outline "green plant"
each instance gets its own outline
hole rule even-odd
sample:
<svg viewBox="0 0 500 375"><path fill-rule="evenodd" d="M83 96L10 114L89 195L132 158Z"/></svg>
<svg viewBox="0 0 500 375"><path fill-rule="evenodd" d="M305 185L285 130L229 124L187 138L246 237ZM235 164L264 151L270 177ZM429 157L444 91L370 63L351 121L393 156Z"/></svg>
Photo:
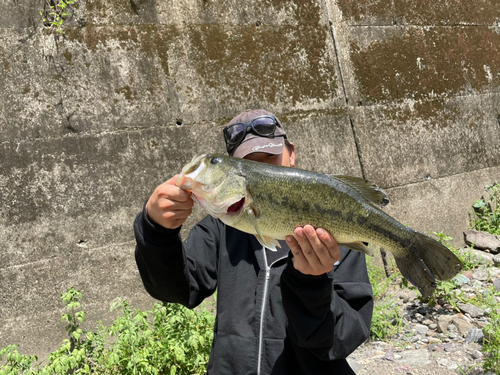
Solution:
<svg viewBox="0 0 500 375"><path fill-rule="evenodd" d="M17 347L14 345L10 345L0 350L0 361L3 361L5 356L5 364L2 366L0 366L0 375L16 375L20 373L28 375L39 374L33 369L33 365L37 362L38 358L35 356L29 356L20 354L17 350Z"/></svg>
<svg viewBox="0 0 500 375"><path fill-rule="evenodd" d="M384 268L378 264L377 265L376 257L368 257L366 258L368 274L373 290L374 298L377 299L381 298L388 292L389 286L393 283L395 279L401 276L400 272L396 268L394 259L391 257L391 262L390 266L392 270L392 273L390 277L387 277ZM379 253L379 250L375 250L375 253Z"/></svg>
<svg viewBox="0 0 500 375"><path fill-rule="evenodd" d="M50 354L46 365L39 364L37 357L21 355L13 345L0 350L0 362L5 359L5 363L0 365L0 375L9 375L28 374L32 375L83 374L116 375L161 374L198 375L205 374L213 336L213 326L216 318L204 305L197 311L190 310L178 304L155 304L152 310L144 311L132 308L126 300L117 300L112 305L110 309L121 312L110 327L100 324L95 332L83 330L79 327L85 316L80 304L81 293L71 288L61 296L66 306L66 312L62 316L68 336L59 348Z"/></svg>
<svg viewBox="0 0 500 375"><path fill-rule="evenodd" d="M483 369L486 371L490 371L496 374L500 374L500 312L498 309L498 303L496 300L495 296L499 296L497 291L496 293L493 287L484 295L488 296L488 303L490 311L490 322L483 330L485 336L482 351L486 354L483 365Z"/></svg>
<svg viewBox="0 0 500 375"><path fill-rule="evenodd" d="M72 13L69 13L71 6L74 2L74 0L44 0L44 7L43 11L39 11L44 26L48 29L59 33L64 34L62 27L64 22L68 17Z"/></svg>
<svg viewBox="0 0 500 375"><path fill-rule="evenodd" d="M463 302L462 292L458 286L453 281L439 281L435 284L437 284L436 289L432 296L428 299L427 303L431 306L442 305L449 305L453 307L456 311L459 311L458 302Z"/></svg>
<svg viewBox="0 0 500 375"><path fill-rule="evenodd" d="M500 235L500 184L494 181L492 185L485 185L485 189L489 196L486 198L482 197L474 202L473 206L473 212L470 221L471 228L477 230L486 232L497 235Z"/></svg>
<svg viewBox="0 0 500 375"><path fill-rule="evenodd" d="M399 306L395 305L393 301L389 300L379 300L381 301L376 301L373 314L370 335L372 339L385 340L390 338L401 330L403 323Z"/></svg>

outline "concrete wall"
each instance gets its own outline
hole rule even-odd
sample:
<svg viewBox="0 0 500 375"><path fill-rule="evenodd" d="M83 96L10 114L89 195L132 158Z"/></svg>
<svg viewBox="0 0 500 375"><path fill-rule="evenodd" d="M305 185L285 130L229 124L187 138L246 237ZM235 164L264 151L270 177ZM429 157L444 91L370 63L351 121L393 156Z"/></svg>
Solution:
<svg viewBox="0 0 500 375"><path fill-rule="evenodd" d="M43 31L38 11L43 8L43 0L12 0L0 2L0 253L0 347L16 342L23 352L44 356L57 347L64 336L59 295L71 285L82 291L89 328L98 320L110 322L109 304L115 297L127 297L136 307L149 308L154 301L144 292L133 259L132 221L155 186L176 173L196 153L203 151L224 151L220 130L232 116L247 108L266 108L280 116L297 147L299 167L313 170L363 176L385 188L392 202L386 210L399 220L423 232L445 231L460 245L472 202L482 194L484 185L500 178L500 2L494 0L469 1L349 0L242 1L238 0L75 0L74 15L62 37Z"/></svg>

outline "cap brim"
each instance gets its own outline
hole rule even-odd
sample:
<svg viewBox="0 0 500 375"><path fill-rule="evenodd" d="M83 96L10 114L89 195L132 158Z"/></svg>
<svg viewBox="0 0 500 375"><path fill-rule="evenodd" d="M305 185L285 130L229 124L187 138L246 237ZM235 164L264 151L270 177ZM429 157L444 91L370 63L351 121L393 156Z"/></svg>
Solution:
<svg viewBox="0 0 500 375"><path fill-rule="evenodd" d="M256 136L250 133L241 144L236 148L232 154L232 156L242 158L250 154L259 152L264 153L276 155L280 154L283 152L285 144L285 140L283 136L271 138Z"/></svg>

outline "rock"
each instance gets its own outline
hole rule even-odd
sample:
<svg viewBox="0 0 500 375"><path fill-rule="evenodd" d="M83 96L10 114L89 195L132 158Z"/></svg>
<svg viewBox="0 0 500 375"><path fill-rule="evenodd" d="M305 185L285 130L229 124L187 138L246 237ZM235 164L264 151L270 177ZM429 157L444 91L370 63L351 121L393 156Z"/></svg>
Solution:
<svg viewBox="0 0 500 375"><path fill-rule="evenodd" d="M429 354L428 350L424 349L419 349L415 350L408 350L404 352L401 353L401 359L397 361L399 362L408 365L426 365L430 363Z"/></svg>
<svg viewBox="0 0 500 375"><path fill-rule="evenodd" d="M494 256L493 259L493 264L497 267L499 267L500 265L500 254L498 254Z"/></svg>
<svg viewBox="0 0 500 375"><path fill-rule="evenodd" d="M464 232L464 240L466 244L478 249L490 251L492 253L496 254L500 252L500 236L490 234L485 232L472 230L467 230L469 231Z"/></svg>
<svg viewBox="0 0 500 375"><path fill-rule="evenodd" d="M477 281L485 281L489 279L490 279L490 272L485 268L479 268L473 273L473 277L476 281L472 284L476 289L480 287L481 287L482 284L475 283Z"/></svg>
<svg viewBox="0 0 500 375"><path fill-rule="evenodd" d="M494 255L483 251L470 248L462 248L458 250L461 255L468 257L470 256L471 260L473 263L477 263L482 265L486 265L492 263L494 258Z"/></svg>
<svg viewBox="0 0 500 375"><path fill-rule="evenodd" d="M460 286L466 284L470 282L470 279L465 275L463 274L459 274L456 276L451 280L455 285ZM461 250L465 251L467 250L463 249Z"/></svg>
<svg viewBox="0 0 500 375"><path fill-rule="evenodd" d="M472 324L468 322L462 317L456 317L452 319L452 323L455 325L459 332L464 338L470 330L475 328Z"/></svg>
<svg viewBox="0 0 500 375"><path fill-rule="evenodd" d="M439 366L444 367L450 370L454 370L458 368L458 365L454 362L449 359L445 358L441 358L443 359L438 359L437 362Z"/></svg>
<svg viewBox="0 0 500 375"><path fill-rule="evenodd" d="M448 330L448 326L450 323L452 319L452 316L450 315L442 315L438 317L437 324L438 327L437 328L438 332L445 332Z"/></svg>
<svg viewBox="0 0 500 375"><path fill-rule="evenodd" d="M500 278L497 279L493 282L495 290L498 291L500 291Z"/></svg>
<svg viewBox="0 0 500 375"><path fill-rule="evenodd" d="M424 316L422 314L418 313L416 313L415 316L416 321L418 322L422 322L424 320Z"/></svg>
<svg viewBox="0 0 500 375"><path fill-rule="evenodd" d="M482 329L471 329L467 334L465 341L468 344L473 342L476 343L482 343L484 338L484 335Z"/></svg>
<svg viewBox="0 0 500 375"><path fill-rule="evenodd" d="M458 303L457 305L461 312L465 314L469 314L472 318L477 318L483 316L484 316L484 310L481 309L471 304L465 303Z"/></svg>
<svg viewBox="0 0 500 375"><path fill-rule="evenodd" d="M394 361L396 360L395 356L393 352L389 351L390 352L387 352L383 358L386 360L390 361Z"/></svg>
<svg viewBox="0 0 500 375"><path fill-rule="evenodd" d="M429 330L428 326L421 324L416 324L415 327L416 332L420 335L425 335L428 331Z"/></svg>
<svg viewBox="0 0 500 375"><path fill-rule="evenodd" d="M444 344L443 347L445 352L451 353L456 351L457 349L455 345L456 344L450 343L452 344Z"/></svg>

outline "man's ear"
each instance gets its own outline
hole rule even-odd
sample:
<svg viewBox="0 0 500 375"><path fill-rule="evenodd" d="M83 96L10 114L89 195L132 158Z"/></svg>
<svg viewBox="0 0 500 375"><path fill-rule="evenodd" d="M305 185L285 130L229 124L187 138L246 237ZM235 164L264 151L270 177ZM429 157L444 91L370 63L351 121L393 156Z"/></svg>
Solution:
<svg viewBox="0 0 500 375"><path fill-rule="evenodd" d="M294 144L290 142L289 145L290 161L290 165L291 167L295 167L295 148Z"/></svg>

